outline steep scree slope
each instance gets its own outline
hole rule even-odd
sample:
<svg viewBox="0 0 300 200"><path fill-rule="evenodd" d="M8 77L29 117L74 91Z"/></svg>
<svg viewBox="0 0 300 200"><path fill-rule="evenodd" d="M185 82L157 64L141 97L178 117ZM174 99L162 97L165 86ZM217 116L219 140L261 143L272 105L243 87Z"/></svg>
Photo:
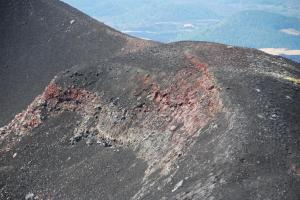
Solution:
<svg viewBox="0 0 300 200"><path fill-rule="evenodd" d="M300 154L299 150L300 108L299 65L283 58L271 56L259 51L203 42L181 42L161 45L130 39L124 46L113 53L99 53L99 58L91 61L80 60L79 64L66 67L53 78L43 92L34 99L24 111L16 115L14 119L1 128L1 168L0 173L1 199L19 199L29 197L40 199L242 199L300 199ZM51 4L60 9L70 10L58 2ZM114 32L111 36L126 37ZM34 1L47 5L47 1Z"/></svg>
<svg viewBox="0 0 300 200"><path fill-rule="evenodd" d="M0 84L0 104L2 105L0 117L0 124L3 125L13 118L13 116L24 109L32 101L34 97L41 93L43 89L53 77L58 72L76 65L108 58L118 53L132 51L154 44L153 42L139 40L122 34L101 23L100 23L59 1L35 0L26 0L22 1L12 0L4 0L0 2L0 41L1 45L0 54L1 75Z"/></svg>

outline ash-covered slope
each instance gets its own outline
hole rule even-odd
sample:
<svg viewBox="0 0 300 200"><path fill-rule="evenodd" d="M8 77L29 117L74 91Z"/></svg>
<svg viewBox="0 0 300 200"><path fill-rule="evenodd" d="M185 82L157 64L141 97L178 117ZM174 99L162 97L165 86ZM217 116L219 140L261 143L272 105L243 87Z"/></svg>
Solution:
<svg viewBox="0 0 300 200"><path fill-rule="evenodd" d="M73 66L108 58L122 51L135 50L151 44L151 42L141 41L122 34L74 9L60 1L34 0L4 0L0 2L0 42L1 46L0 53L1 76L0 83L0 103L1 107L0 124L3 125L13 118L13 116L22 110L37 96L53 77L58 72Z"/></svg>
<svg viewBox="0 0 300 200"><path fill-rule="evenodd" d="M53 78L44 91L31 102L27 108L1 129L0 174L1 199L49 199L256 199L300 199L300 153L299 149L300 137L300 108L299 65L283 58L271 56L259 51L203 42L183 42L161 45L149 44L139 40L131 40L130 45L144 44L147 48L118 49L113 54L99 52L100 59L89 61L79 59L78 64L66 67ZM62 4L53 3L57 8L62 9ZM104 34L95 30L100 35Z"/></svg>

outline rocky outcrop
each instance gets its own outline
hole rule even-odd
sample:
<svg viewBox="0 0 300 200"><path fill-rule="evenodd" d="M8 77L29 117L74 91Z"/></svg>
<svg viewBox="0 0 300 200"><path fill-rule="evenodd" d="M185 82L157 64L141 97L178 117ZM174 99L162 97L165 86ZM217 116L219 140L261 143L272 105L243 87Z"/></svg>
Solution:
<svg viewBox="0 0 300 200"><path fill-rule="evenodd" d="M59 32L57 37L42 45L52 50L69 52L61 57L42 50L37 59L23 61L28 69L34 71L37 64L43 62L41 69L46 68L47 79L41 80L46 85L44 90L40 81L34 78L25 86L39 85L40 94L34 99L30 89L23 94L27 100L23 102L22 94L18 92L18 107L12 113L16 115L12 120L1 128L0 159L0 199L20 199L24 198L47 199L184 199L299 199L299 130L300 108L296 102L300 102L299 87L299 65L283 58L270 56L260 51L204 42L181 42L169 44L162 44L131 38L99 23L60 2L39 0L41 1L6 2L5 7L11 16L15 15L11 8L24 8L29 26L36 27L42 32L44 24L51 33ZM16 102L10 93L6 98L1 100L6 105L13 106ZM4 69L3 79L11 78L6 84L13 82L16 71L10 71L8 76ZM8 107L0 116L4 121L10 119L6 113L11 112L12 107ZM63 34L51 23L62 23ZM43 59L46 56L55 57L57 64ZM35 8L48 9L54 12L38 13ZM24 80L20 78L20 84L13 85L22 91ZM43 37L49 38L42 33L34 38L39 41ZM12 41L19 37L14 35L4 37ZM13 58L4 56L3 60L9 64ZM6 52L11 48L9 42L4 45ZM19 51L27 55L34 55L31 51ZM58 65L63 65L53 71L47 69ZM64 56L74 55L75 62ZM14 22L5 22L11 26L7 31L14 27ZM32 102L24 109L29 98ZM52 76L55 71L56 77L50 81ZM26 41L29 33L24 32ZM44 16L50 19L40 19Z"/></svg>

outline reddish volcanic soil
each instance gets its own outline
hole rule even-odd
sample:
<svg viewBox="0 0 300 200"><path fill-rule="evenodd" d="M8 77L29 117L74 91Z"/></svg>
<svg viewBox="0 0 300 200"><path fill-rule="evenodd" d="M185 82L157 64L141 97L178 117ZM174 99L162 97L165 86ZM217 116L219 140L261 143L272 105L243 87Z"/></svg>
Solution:
<svg viewBox="0 0 300 200"><path fill-rule="evenodd" d="M1 47L0 62L2 67L0 73L0 122L3 126L0 130L0 199L188 199L256 199L275 199L299 199L300 139L300 108L299 65L284 58L270 56L260 51L204 42L181 42L165 44L142 40L125 35L100 23L59 1L38 0L34 1L4 0L0 5L1 26L5 30L0 32Z"/></svg>

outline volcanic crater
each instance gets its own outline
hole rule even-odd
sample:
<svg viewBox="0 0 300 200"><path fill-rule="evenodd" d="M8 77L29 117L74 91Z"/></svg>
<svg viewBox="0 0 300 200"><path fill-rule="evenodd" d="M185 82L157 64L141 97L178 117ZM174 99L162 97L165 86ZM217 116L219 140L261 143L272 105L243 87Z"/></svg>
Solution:
<svg viewBox="0 0 300 200"><path fill-rule="evenodd" d="M299 64L280 57L275 57L256 50L205 42L181 42L166 44L138 39L116 31L61 2L44 0L24 1L1 1L0 15L7 19L0 22L6 29L0 34L4 52L1 56L1 66L11 66L1 69L0 94L8 94L0 98L1 108L0 122L4 125L0 130L1 138L0 195L2 199L201 199L300 199L299 163L300 157L299 149L300 111L300 89L297 81L300 76ZM33 39L37 42L32 44L22 42ZM41 76L29 72L44 72Z"/></svg>

